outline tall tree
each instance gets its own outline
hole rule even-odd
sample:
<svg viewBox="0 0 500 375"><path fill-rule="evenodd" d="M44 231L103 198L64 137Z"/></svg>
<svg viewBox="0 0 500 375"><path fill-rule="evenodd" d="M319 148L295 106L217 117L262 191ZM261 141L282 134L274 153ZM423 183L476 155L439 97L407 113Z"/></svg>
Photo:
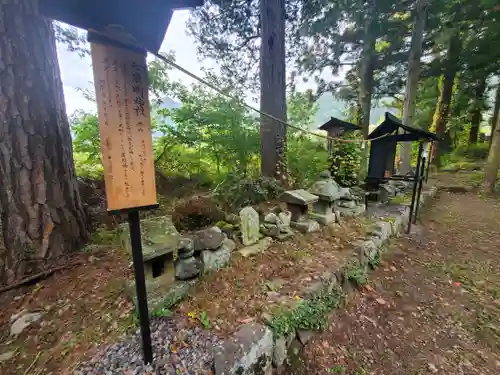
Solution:
<svg viewBox="0 0 500 375"><path fill-rule="evenodd" d="M269 0L254 0L242 2L212 0L207 1L203 7L195 11L189 25L190 31L199 44L199 51L203 56L216 58L220 64L223 73L231 83L254 91L260 88L260 102L261 110L283 121L286 120L286 75L285 65L286 53L285 46L286 28L291 25L297 12L293 10L299 1ZM261 167L262 175L285 178L286 126L265 116L261 116ZM261 79L255 79L257 70Z"/></svg>
<svg viewBox="0 0 500 375"><path fill-rule="evenodd" d="M459 66L459 59L461 51L461 44L459 32L454 32L449 41L444 64L444 71L441 77L440 84L440 95L436 107L433 123L433 128L439 137L444 138L448 119L450 111L450 107L455 79ZM443 152L443 146L441 142L434 145L432 158L435 165L440 166L440 158Z"/></svg>
<svg viewBox="0 0 500 375"><path fill-rule="evenodd" d="M494 131L492 134L492 143L490 149L488 159L485 168L485 178L483 187L485 192L493 193L497 179L498 172L500 168L500 125L498 122L500 121L500 117L498 117L496 126Z"/></svg>
<svg viewBox="0 0 500 375"><path fill-rule="evenodd" d="M420 63L422 52L422 43L428 6L428 0L417 0L412 31L410 53L408 63L408 71L403 106L403 118L402 122L407 125L413 126L416 107L416 101L420 71ZM408 142L404 142L401 146L400 153L401 162L400 171L403 175L411 171L411 159L412 145Z"/></svg>
<svg viewBox="0 0 500 375"><path fill-rule="evenodd" d="M0 76L0 131L2 135L0 141L0 179L3 185L0 194L2 217L2 232L6 250L0 253L0 283L10 283L42 267L46 261L78 249L88 238L87 221L79 194L73 161L71 138L66 114L61 80L57 58L55 39L51 21L38 15L35 0L5 0L0 3L0 18L2 27L0 33L0 65L2 72Z"/></svg>
<svg viewBox="0 0 500 375"><path fill-rule="evenodd" d="M368 5L365 17L363 30L362 45L358 69L359 73L359 79L358 100L360 112L358 115L358 125L361 126L364 140L368 138L370 119L370 114L373 89L375 50L376 35L375 32L377 25L375 21L376 11L375 0L368 0Z"/></svg>
<svg viewBox="0 0 500 375"><path fill-rule="evenodd" d="M485 92L486 86L486 77L482 76L484 77L479 78L475 85L474 90L474 94L470 108L470 120L471 126L469 134L469 144L476 144L478 140L479 129L482 118L482 112L485 106L484 101Z"/></svg>
<svg viewBox="0 0 500 375"><path fill-rule="evenodd" d="M494 106L490 124L491 128L490 139L490 148L493 140L493 135L495 131L498 120L500 108L500 81L497 85L496 91L495 98Z"/></svg>
<svg viewBox="0 0 500 375"><path fill-rule="evenodd" d="M285 0L260 0L261 28L260 78L260 108L262 112L272 115L278 119L286 122L286 82L285 59ZM286 180L286 167L285 163L286 143L286 125L261 114L261 171L263 176L274 177L281 180Z"/></svg>

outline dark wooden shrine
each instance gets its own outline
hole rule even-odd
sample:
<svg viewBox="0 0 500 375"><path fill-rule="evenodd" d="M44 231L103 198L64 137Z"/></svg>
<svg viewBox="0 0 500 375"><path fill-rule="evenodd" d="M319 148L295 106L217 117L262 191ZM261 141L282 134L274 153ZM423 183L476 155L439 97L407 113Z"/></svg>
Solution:
<svg viewBox="0 0 500 375"><path fill-rule="evenodd" d="M397 176L395 173L395 164L397 144L400 142L418 142L422 145L427 142L439 141L439 137L435 134L430 132L405 125L397 118L386 111L384 121L374 130L369 134L368 139L374 139L370 145L370 154L367 181L375 183L391 178L401 179L406 176ZM400 129L404 130L405 134L400 134Z"/></svg>
<svg viewBox="0 0 500 375"><path fill-rule="evenodd" d="M403 124L400 120L390 113L386 112L384 121L374 130L369 134L368 139L372 141L370 145L370 153L366 183L367 190L377 190L380 184L392 180L400 180L413 182L413 188L408 227L408 232L410 231L412 220L415 224L417 215L423 181L426 173L426 161L427 157L424 153L424 148L426 143L430 143L432 148L432 142L439 141L439 137L434 133L419 129ZM415 173L404 175L397 175L395 165L397 145L400 142L419 142L419 148Z"/></svg>
<svg viewBox="0 0 500 375"><path fill-rule="evenodd" d="M329 137L334 138L338 137L344 133L352 131L361 130L361 128L357 125L338 119L332 116L331 119L319 127L319 130L323 130L327 132ZM327 145L329 155L332 153L332 141L333 140L329 139Z"/></svg>

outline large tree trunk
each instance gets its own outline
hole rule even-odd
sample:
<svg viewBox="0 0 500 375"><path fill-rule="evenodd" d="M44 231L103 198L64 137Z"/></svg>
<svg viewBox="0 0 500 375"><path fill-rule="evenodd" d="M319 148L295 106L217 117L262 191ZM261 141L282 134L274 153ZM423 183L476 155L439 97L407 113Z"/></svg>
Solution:
<svg viewBox="0 0 500 375"><path fill-rule="evenodd" d="M484 94L486 87L486 78L483 78L476 84L473 102L470 111L471 126L469 134L469 144L476 144L478 140L479 129L482 118L481 112L482 112L484 101Z"/></svg>
<svg viewBox="0 0 500 375"><path fill-rule="evenodd" d="M376 14L375 0L369 0L368 7L364 24L363 45L358 69L359 73L358 104L359 111L358 118L358 125L361 127L364 139L368 139L370 121L371 103L373 90L375 46L376 39L375 28L376 22L374 18ZM363 180L367 171L368 147L364 147L361 157L361 164L360 168L359 179Z"/></svg>
<svg viewBox="0 0 500 375"><path fill-rule="evenodd" d="M65 107L54 36L51 21L35 14L35 2L31 0L2 0L0 4L0 166L2 227L5 249L0 254L0 284L10 283L42 268L48 261L80 248L88 238L87 222L79 195L72 155L72 144Z"/></svg>
<svg viewBox="0 0 500 375"><path fill-rule="evenodd" d="M442 86L435 113L434 118L433 128L439 137L444 138L446 131L453 91L454 82L458 67L457 61L460 53L461 47L459 35L455 34L450 40L445 63L445 70L442 76L441 81ZM433 162L438 168L440 165L440 159L443 152L443 146L442 141L435 143L433 149Z"/></svg>
<svg viewBox="0 0 500 375"><path fill-rule="evenodd" d="M492 142L487 162L485 168L485 172L484 191L490 193L494 191L495 184L497 180L497 177L500 166L500 127L499 120L500 122L500 117L497 116L497 120L494 133L492 133Z"/></svg>
<svg viewBox="0 0 500 375"><path fill-rule="evenodd" d="M418 87L418 83L420 72L420 63L422 52L422 40L425 27L428 4L428 0L418 0L416 5L415 16L412 31L410 53L408 63L408 70L403 107L403 124L412 126L416 107L416 99ZM400 150L400 156L401 160L400 171L401 174L406 174L411 171L412 142L402 142Z"/></svg>
<svg viewBox="0 0 500 375"><path fill-rule="evenodd" d="M260 105L261 111L272 115L281 120L286 121L286 91L285 48L285 5L284 0L261 0L260 4L261 18L261 31L262 35L260 65L260 80L261 86ZM286 162L285 158L286 146L286 135L287 129L284 124L261 115L261 171L263 176L275 177L283 181L286 180Z"/></svg>
<svg viewBox="0 0 500 375"><path fill-rule="evenodd" d="M493 139L493 135L495 131L498 120L500 108L500 83L498 83L497 86L495 100L493 112L491 120L491 130L489 144L491 149L491 147Z"/></svg>

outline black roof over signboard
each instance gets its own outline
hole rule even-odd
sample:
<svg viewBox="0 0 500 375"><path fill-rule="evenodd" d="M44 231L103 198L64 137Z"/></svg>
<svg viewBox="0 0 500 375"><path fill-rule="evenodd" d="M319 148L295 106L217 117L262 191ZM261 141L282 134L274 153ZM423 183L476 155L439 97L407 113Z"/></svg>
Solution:
<svg viewBox="0 0 500 375"><path fill-rule="evenodd" d="M369 134L368 139L378 138L384 135L397 134L399 128L405 129L405 134L400 134L398 141L407 141L428 140L432 140L437 141L441 139L434 133L424 130L405 125L396 117L388 112L385 112L385 120L375 129Z"/></svg>
<svg viewBox="0 0 500 375"><path fill-rule="evenodd" d="M136 46L144 48L152 52L158 52L171 19L174 9L187 8L203 5L203 0L79 0L39 0L39 7L41 15L88 30L92 29L97 32L107 34L106 27L119 27L132 37Z"/></svg>
<svg viewBox="0 0 500 375"><path fill-rule="evenodd" d="M362 129L358 126L354 124L347 122L344 121L334 117L331 117L331 119L319 127L320 130L324 130L326 131L333 127L342 128L346 130L352 131L356 130L360 130Z"/></svg>

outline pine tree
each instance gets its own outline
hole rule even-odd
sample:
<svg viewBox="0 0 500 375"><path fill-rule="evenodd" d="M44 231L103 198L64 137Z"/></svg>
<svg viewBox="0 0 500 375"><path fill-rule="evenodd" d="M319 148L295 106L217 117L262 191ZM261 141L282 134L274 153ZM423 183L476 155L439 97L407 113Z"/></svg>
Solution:
<svg viewBox="0 0 500 375"><path fill-rule="evenodd" d="M37 14L35 1L30 0L5 0L0 5L0 16L3 27L0 36L0 64L3 70L0 80L2 109L0 113L1 148L0 176L2 187L0 194L2 213L2 228L5 250L0 257L0 284L10 283L45 266L46 262L56 259L62 255L79 249L88 238L87 220L80 198L73 162L71 138L66 113L57 56L54 33L51 22Z"/></svg>

